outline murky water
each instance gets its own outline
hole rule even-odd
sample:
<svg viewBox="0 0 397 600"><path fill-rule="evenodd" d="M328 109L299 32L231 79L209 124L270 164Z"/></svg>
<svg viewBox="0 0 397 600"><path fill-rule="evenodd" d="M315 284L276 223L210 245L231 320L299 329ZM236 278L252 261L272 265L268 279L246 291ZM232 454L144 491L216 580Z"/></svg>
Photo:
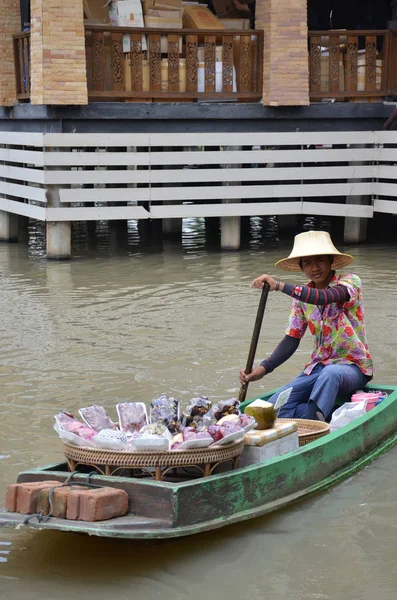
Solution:
<svg viewBox="0 0 397 600"><path fill-rule="evenodd" d="M61 445L52 427L54 414L63 407L71 411L94 402L103 404L115 417L115 404L121 400L149 401L162 392L172 393L186 402L193 394L206 393L215 401L238 393L238 368L245 366L259 295L248 287L252 278L262 272L274 273L274 261L288 254L291 240L276 241L271 222L264 229L254 221L245 249L236 254L222 253L205 243L202 224L184 224L183 243L168 243L150 253L141 248L135 229L129 230L126 249L115 248L104 225L93 245L85 231L76 231L75 259L68 263L54 263L44 260L41 230L33 231L29 249L23 245L0 245L0 260L2 328L0 342L0 498L19 471L62 458ZM28 598L43 600L129 598L174 600L211 598L215 600L264 599L395 600L397 584L395 564L397 524L397 447L348 481L324 494L273 515L192 538L152 543L118 541L47 532L0 530L0 600ZM356 257L354 269L363 279L369 344L376 362L376 382L397 385L396 358L395 284L396 244L348 247ZM257 358L265 357L282 337L290 302L285 295L270 294ZM289 362L251 388L251 392L272 389L298 373L312 345L307 338Z"/></svg>

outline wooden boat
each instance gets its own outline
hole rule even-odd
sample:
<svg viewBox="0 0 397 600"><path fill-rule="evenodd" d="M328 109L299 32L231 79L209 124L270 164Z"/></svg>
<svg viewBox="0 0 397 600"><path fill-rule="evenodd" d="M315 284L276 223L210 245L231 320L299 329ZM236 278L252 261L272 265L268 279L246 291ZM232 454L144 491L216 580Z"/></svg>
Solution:
<svg viewBox="0 0 397 600"><path fill-rule="evenodd" d="M31 528L85 533L105 537L140 539L169 538L194 534L263 515L289 505L332 486L364 467L397 442L397 386L368 386L368 391L381 390L389 395L376 407L349 425L305 445L294 451L259 464L222 473L180 482L161 481L102 475L95 476L94 483L124 489L129 493L131 513L123 517L95 523L52 518L40 523L34 517L27 526ZM54 480L64 481L68 475L66 462L25 471L19 474L18 482ZM0 507L0 526L20 528L27 516L9 512ZM85 482L88 476L81 473L76 476L76 481Z"/></svg>

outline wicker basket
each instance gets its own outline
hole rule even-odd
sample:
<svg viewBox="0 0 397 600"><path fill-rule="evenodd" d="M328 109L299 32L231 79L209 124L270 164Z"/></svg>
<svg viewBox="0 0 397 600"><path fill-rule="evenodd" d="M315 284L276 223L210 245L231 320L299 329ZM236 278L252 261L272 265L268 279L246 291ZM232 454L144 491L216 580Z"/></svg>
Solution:
<svg viewBox="0 0 397 600"><path fill-rule="evenodd" d="M101 472L110 475L121 469L156 469L156 479L160 479L170 469L175 469L181 467L196 467L203 465L202 471L205 476L211 474L217 465L223 462L232 461L235 469L244 446L244 439L227 445L214 445L206 448L176 451L153 452L149 451L141 452L117 451L89 448L64 444L64 453L71 470L75 470L77 464L92 466Z"/></svg>
<svg viewBox="0 0 397 600"><path fill-rule="evenodd" d="M314 420L285 418L281 418L276 421L279 422L296 422L298 425L298 429L299 445L302 446L307 444L318 439L327 434L330 433L330 425L325 422Z"/></svg>

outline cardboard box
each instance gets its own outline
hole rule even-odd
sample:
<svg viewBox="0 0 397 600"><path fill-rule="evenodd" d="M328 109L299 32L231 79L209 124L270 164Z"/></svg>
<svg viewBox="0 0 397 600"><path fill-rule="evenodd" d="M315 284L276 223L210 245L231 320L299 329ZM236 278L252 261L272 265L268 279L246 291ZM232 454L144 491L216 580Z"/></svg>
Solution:
<svg viewBox="0 0 397 600"><path fill-rule="evenodd" d="M148 8L163 8L167 10L172 9L183 10L182 0L144 0L144 5Z"/></svg>
<svg viewBox="0 0 397 600"><path fill-rule="evenodd" d="M145 16L144 21L146 27L168 29L182 29L182 18L167 18L159 17Z"/></svg>
<svg viewBox="0 0 397 600"><path fill-rule="evenodd" d="M109 15L111 24L115 26L126 27L143 27L144 23L142 7L140 0L114 0L109 6Z"/></svg>
<svg viewBox="0 0 397 600"><path fill-rule="evenodd" d="M220 18L236 18L241 17L241 13L235 7L232 0L212 0L214 9L216 14Z"/></svg>
<svg viewBox="0 0 397 600"><path fill-rule="evenodd" d="M220 23L221 22L225 29L230 30L250 30L250 21L249 19L241 18L219 18Z"/></svg>
<svg viewBox="0 0 397 600"><path fill-rule="evenodd" d="M206 6L194 5L190 5L184 7L183 18L183 25L185 28L196 29L211 29L222 30L224 27L217 17Z"/></svg>
<svg viewBox="0 0 397 600"><path fill-rule="evenodd" d="M100 24L110 22L109 11L109 6L105 5L105 0L83 0L83 5L84 15L86 19L90 19L98 20Z"/></svg>
<svg viewBox="0 0 397 600"><path fill-rule="evenodd" d="M150 8L145 10L144 11L144 15L146 16L166 18L177 19L181 19L183 11L181 10L167 10Z"/></svg>

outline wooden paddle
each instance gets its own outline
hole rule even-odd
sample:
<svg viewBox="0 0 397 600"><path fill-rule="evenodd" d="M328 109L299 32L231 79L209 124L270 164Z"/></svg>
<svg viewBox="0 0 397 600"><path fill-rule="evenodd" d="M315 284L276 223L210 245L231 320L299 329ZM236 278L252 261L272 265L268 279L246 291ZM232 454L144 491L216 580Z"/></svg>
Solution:
<svg viewBox="0 0 397 600"><path fill-rule="evenodd" d="M264 283L258 308L252 338L245 371L246 374L251 374L254 361L259 338L261 328L265 309L268 295L270 288L269 283ZM239 401L242 402L245 400L248 386L248 383L244 383L241 387L239 395Z"/></svg>

